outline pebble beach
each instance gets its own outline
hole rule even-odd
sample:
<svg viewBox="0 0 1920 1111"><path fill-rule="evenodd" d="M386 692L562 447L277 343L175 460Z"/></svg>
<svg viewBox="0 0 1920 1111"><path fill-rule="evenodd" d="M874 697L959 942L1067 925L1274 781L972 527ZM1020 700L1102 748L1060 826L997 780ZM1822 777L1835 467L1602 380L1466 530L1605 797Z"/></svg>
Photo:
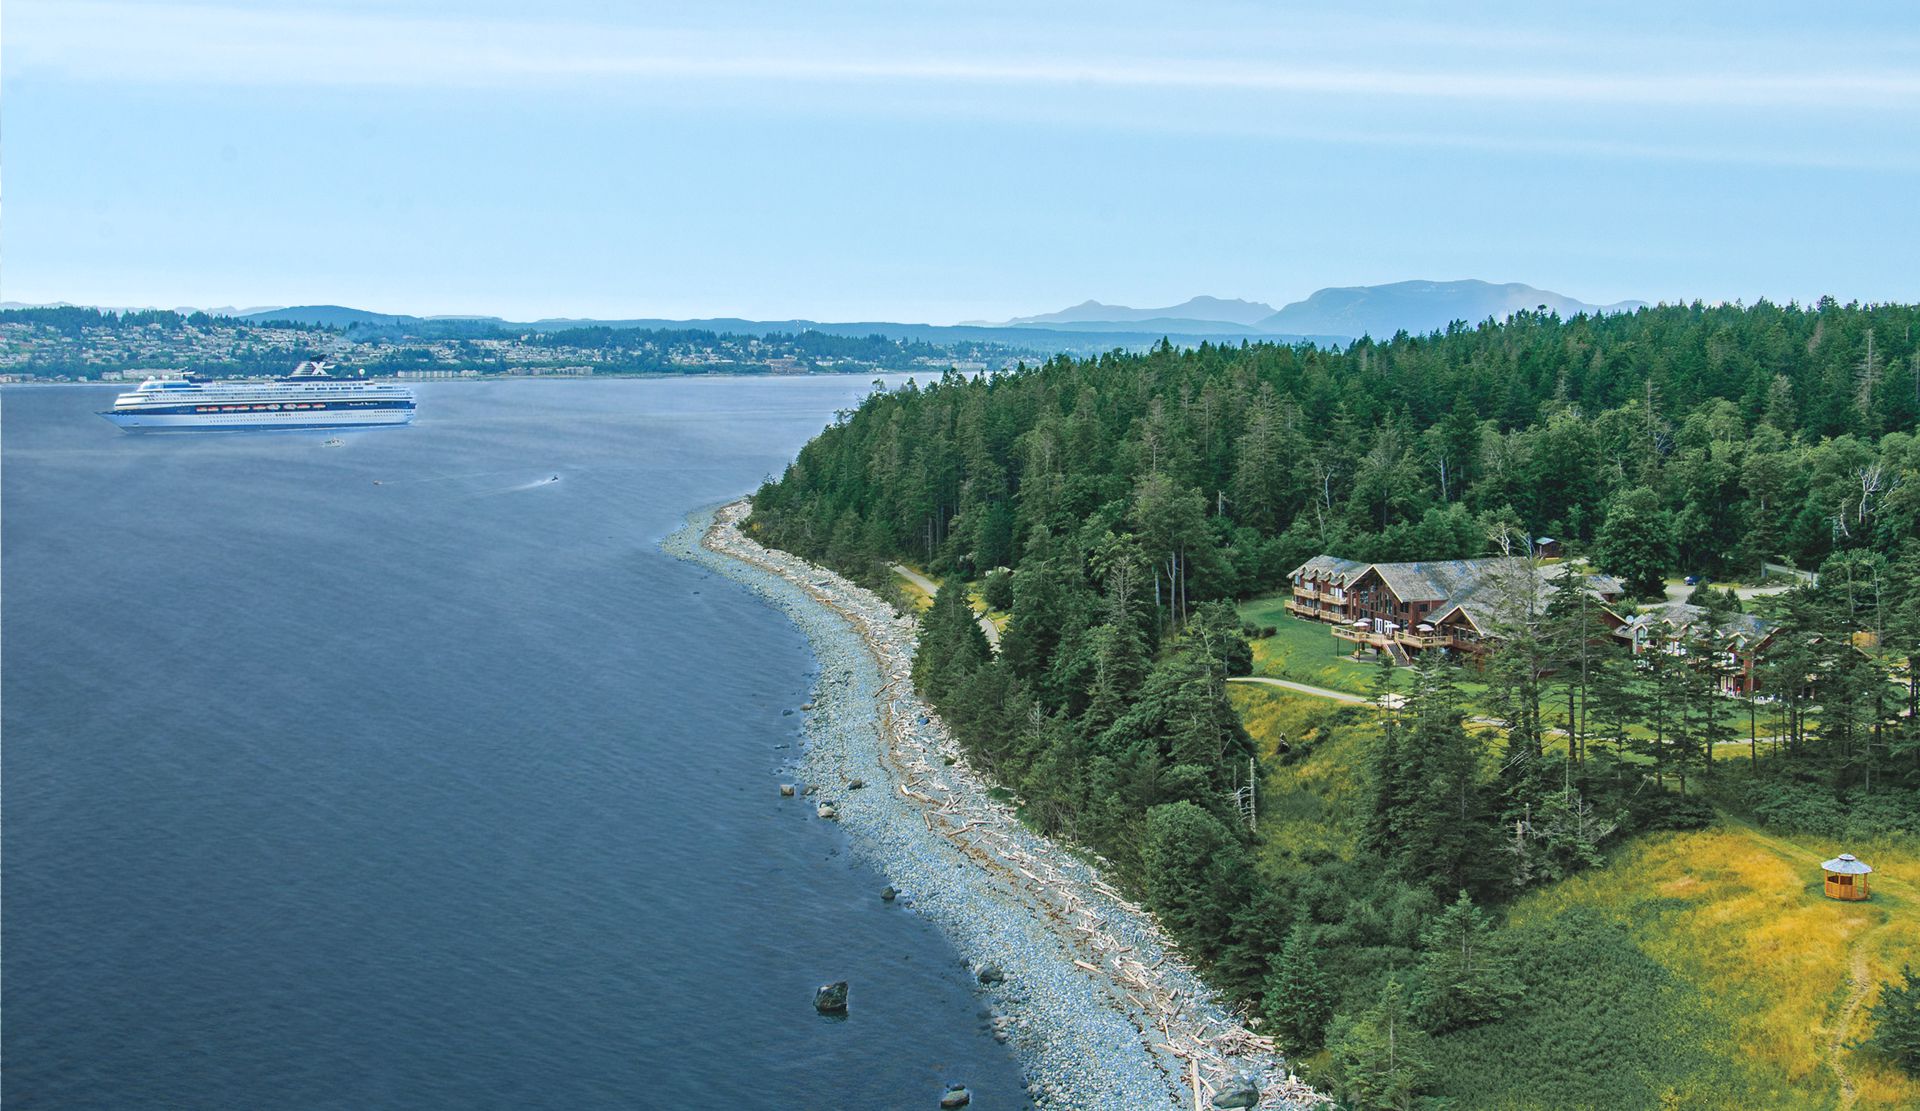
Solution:
<svg viewBox="0 0 1920 1111"><path fill-rule="evenodd" d="M804 711L807 744L789 775L807 820L837 821L854 852L886 876L902 907L933 922L969 964L996 1033L1020 1055L1032 1104L1043 1108L1126 1109L1246 1106L1303 1109L1326 1101L1290 1074L1272 1045L1216 1000L1147 914L1102 879L1096 863L1029 829L973 770L939 719L912 691L910 675L916 623L878 595L784 552L762 548L739 529L751 506L743 500L697 514L661 544L667 552L741 583L786 614L807 637L818 662L818 685Z"/></svg>

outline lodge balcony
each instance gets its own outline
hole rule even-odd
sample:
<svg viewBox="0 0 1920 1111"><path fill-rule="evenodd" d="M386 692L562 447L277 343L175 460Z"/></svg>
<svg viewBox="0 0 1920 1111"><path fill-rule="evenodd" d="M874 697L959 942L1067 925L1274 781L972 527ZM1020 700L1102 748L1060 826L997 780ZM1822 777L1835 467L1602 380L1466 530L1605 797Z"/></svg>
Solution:
<svg viewBox="0 0 1920 1111"><path fill-rule="evenodd" d="M1350 625L1336 625L1331 630L1333 637L1385 651L1395 644L1407 649L1422 650L1457 646L1456 638L1450 634L1410 632L1403 630L1392 633L1382 633Z"/></svg>

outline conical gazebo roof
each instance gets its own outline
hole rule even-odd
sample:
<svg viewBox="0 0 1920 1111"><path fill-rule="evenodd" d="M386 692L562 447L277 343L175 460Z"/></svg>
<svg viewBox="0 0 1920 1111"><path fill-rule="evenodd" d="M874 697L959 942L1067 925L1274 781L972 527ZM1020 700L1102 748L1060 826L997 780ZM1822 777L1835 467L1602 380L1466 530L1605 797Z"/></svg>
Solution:
<svg viewBox="0 0 1920 1111"><path fill-rule="evenodd" d="M1851 854L1842 854L1838 857L1824 862L1823 867L1828 873L1862 875L1872 873L1873 869L1868 865L1860 861Z"/></svg>

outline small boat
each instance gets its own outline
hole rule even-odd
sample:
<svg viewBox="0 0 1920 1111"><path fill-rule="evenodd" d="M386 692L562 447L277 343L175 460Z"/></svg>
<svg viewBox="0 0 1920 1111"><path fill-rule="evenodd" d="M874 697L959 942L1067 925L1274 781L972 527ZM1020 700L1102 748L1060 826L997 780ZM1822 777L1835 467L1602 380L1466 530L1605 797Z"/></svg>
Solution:
<svg viewBox="0 0 1920 1111"><path fill-rule="evenodd" d="M323 446L328 447L336 447L344 445L344 440L337 437L332 437L323 442Z"/></svg>

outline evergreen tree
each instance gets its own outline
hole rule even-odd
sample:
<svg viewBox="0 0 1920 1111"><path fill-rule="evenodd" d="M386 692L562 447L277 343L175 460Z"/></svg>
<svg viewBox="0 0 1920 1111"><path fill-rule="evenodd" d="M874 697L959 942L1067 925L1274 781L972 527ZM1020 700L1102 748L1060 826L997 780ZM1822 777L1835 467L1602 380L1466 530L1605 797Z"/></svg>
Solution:
<svg viewBox="0 0 1920 1111"><path fill-rule="evenodd" d="M1456 900L1431 922L1421 935L1423 954L1415 1003L1427 1028L1438 1034L1499 1018L1523 993L1511 964L1499 944L1493 924L1463 889Z"/></svg>
<svg viewBox="0 0 1920 1111"><path fill-rule="evenodd" d="M1660 498L1653 490L1642 487L1618 495L1608 509L1605 521L1596 540L1592 557L1602 570L1621 579L1629 592L1639 597L1655 597L1663 592L1665 575L1674 558L1672 527L1669 517L1660 507Z"/></svg>
<svg viewBox="0 0 1920 1111"><path fill-rule="evenodd" d="M1911 965L1904 965L1900 980L1890 980L1882 984L1879 997L1869 1012L1869 1019L1874 1031L1867 1043L1911 1075L1920 1076L1920 979Z"/></svg>
<svg viewBox="0 0 1920 1111"><path fill-rule="evenodd" d="M1226 936L1236 905L1236 887L1246 879L1235 836L1213 814L1190 802L1182 801L1151 808L1147 813L1143 859L1147 902L1177 940L1203 961L1211 959Z"/></svg>
<svg viewBox="0 0 1920 1111"><path fill-rule="evenodd" d="M1389 978L1376 1004L1351 1020L1337 1021L1327 1043L1335 1091L1344 1105L1359 1111L1412 1111L1418 1104L1431 1070L1431 1038L1412 1020L1411 1008L1405 989L1397 979Z"/></svg>
<svg viewBox="0 0 1920 1111"><path fill-rule="evenodd" d="M938 591L933 604L922 619L913 668L914 687L938 707L943 706L990 656L991 650L960 585L956 582Z"/></svg>
<svg viewBox="0 0 1920 1111"><path fill-rule="evenodd" d="M1264 985L1263 1008L1268 1028L1284 1052L1296 1056L1314 1052L1323 1045L1334 1004L1333 991L1322 968L1320 955L1313 946L1310 928L1304 923L1296 923L1289 932L1274 968Z"/></svg>

